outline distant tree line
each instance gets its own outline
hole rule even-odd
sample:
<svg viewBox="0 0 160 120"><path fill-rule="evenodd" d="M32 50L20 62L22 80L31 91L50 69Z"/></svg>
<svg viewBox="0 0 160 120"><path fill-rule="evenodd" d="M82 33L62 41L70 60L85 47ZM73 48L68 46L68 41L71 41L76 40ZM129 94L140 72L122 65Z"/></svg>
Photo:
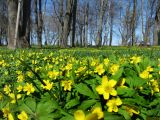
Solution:
<svg viewBox="0 0 160 120"><path fill-rule="evenodd" d="M36 45L41 48L43 44L46 45L55 45L60 47L65 48L69 46L73 47L78 46L83 47L92 46L96 46L100 47L105 45L112 46L114 42L120 45L125 46L129 45L134 46L142 41L146 45L149 43L155 45L160 45L160 0L0 0L0 45L6 44L9 48L13 49L20 48L28 48L32 45Z"/></svg>

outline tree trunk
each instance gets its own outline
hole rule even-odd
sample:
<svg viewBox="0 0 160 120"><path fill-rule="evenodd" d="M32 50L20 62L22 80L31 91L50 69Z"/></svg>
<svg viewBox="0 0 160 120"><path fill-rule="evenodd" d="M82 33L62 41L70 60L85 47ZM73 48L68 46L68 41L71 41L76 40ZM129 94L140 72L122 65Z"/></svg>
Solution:
<svg viewBox="0 0 160 120"><path fill-rule="evenodd" d="M72 10L73 0L67 0L66 12L64 18L64 22L63 37L61 47L63 47L63 48L67 47L69 32L70 34L71 21L72 21L71 17L72 19Z"/></svg>
<svg viewBox="0 0 160 120"><path fill-rule="evenodd" d="M98 31L96 43L96 46L100 47L102 43L102 34L103 28L102 30L103 26L103 20L104 14L106 10L107 2L107 0L102 0L100 1L101 3L100 11L99 15L100 13L98 24L99 22L98 27Z"/></svg>
<svg viewBox="0 0 160 120"><path fill-rule="evenodd" d="M19 32L19 40L18 44L17 44L19 48L26 48L30 47L30 16L31 10L30 12L31 8L31 1L29 0L27 1L23 1L23 9L22 13L23 11L23 16L21 16L21 20L20 18L22 25L20 25L21 30L20 28Z"/></svg>
<svg viewBox="0 0 160 120"><path fill-rule="evenodd" d="M60 29L60 33L59 36L60 34L59 44L57 45L61 46L62 45L63 35L63 29L64 25L63 16L63 4L64 0L60 0L59 5L59 10L60 22L60 26L59 31Z"/></svg>
<svg viewBox="0 0 160 120"><path fill-rule="evenodd" d="M154 28L154 36L153 41L154 39L153 44L155 46L159 45L158 44L158 34L159 30L158 29L158 25L157 21L155 21Z"/></svg>
<svg viewBox="0 0 160 120"><path fill-rule="evenodd" d="M72 10L73 15L72 20L73 18L72 27L72 45L70 46L75 47L75 40L76 26L76 18L77 4L77 0L74 0L73 7L73 12Z"/></svg>
<svg viewBox="0 0 160 120"><path fill-rule="evenodd" d="M110 10L110 39L109 46L113 45L112 44L112 40L113 32L113 27L114 13L114 0L111 1Z"/></svg>
<svg viewBox="0 0 160 120"><path fill-rule="evenodd" d="M38 35L38 45L41 49L42 45L42 31L43 25L42 12L42 4L41 0L39 0L39 6L38 19L39 17L38 22L38 31L37 29L38 33L37 32Z"/></svg>
<svg viewBox="0 0 160 120"><path fill-rule="evenodd" d="M85 47L89 46L88 45L88 24L89 10L89 4L88 2L85 8L85 28L86 26L85 31Z"/></svg>
<svg viewBox="0 0 160 120"><path fill-rule="evenodd" d="M158 5L157 6L155 18L154 25L154 40L153 38L154 42L153 40L154 47L155 46L159 45L160 35L160 24L159 26L160 22L160 1L158 1Z"/></svg>
<svg viewBox="0 0 160 120"><path fill-rule="evenodd" d="M132 29L131 27L132 31L132 37L131 35L132 39L132 46L136 45L135 44L135 40L136 42L135 37L135 32L136 18L136 10L137 0L134 0L133 11L132 21L131 19L132 23L131 21L132 27Z"/></svg>
<svg viewBox="0 0 160 120"><path fill-rule="evenodd" d="M17 3L18 5L17 1L13 0L8 0L8 48L13 49L15 49L14 43L15 37L15 31L16 25L17 11Z"/></svg>
<svg viewBox="0 0 160 120"><path fill-rule="evenodd" d="M112 46L112 42L113 30L113 17L111 17L110 32L110 37L109 46Z"/></svg>

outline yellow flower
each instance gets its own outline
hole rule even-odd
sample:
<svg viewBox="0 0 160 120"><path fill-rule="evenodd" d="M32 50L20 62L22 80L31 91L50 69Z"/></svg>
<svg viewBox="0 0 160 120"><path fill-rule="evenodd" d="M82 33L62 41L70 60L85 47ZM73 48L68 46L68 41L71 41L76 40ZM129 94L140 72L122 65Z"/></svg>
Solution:
<svg viewBox="0 0 160 120"><path fill-rule="evenodd" d="M132 63L136 64L141 62L141 57L135 56L134 55L131 59L130 63Z"/></svg>
<svg viewBox="0 0 160 120"><path fill-rule="evenodd" d="M159 87L158 81L153 79L154 80L150 80L152 88L151 93L153 96L154 92L160 92Z"/></svg>
<svg viewBox="0 0 160 120"><path fill-rule="evenodd" d="M114 87L116 85L117 81L113 80L109 80L109 82L107 76L103 76L102 79L102 81L101 86L100 84L97 88L96 86L96 91L101 95L103 95L104 99L107 99L105 100L109 99L109 95L116 96L117 94L117 92Z"/></svg>
<svg viewBox="0 0 160 120"><path fill-rule="evenodd" d="M104 116L104 114L100 107L97 107L93 109L92 113L87 114L89 115L85 115L85 113L81 110L77 110L74 114L74 120L98 120L103 118Z"/></svg>
<svg viewBox="0 0 160 120"><path fill-rule="evenodd" d="M4 60L1 60L0 63L0 65L3 65L5 63Z"/></svg>
<svg viewBox="0 0 160 120"><path fill-rule="evenodd" d="M72 69L72 64L67 64L65 67L65 69L69 71L70 70Z"/></svg>
<svg viewBox="0 0 160 120"><path fill-rule="evenodd" d="M19 74L17 78L17 82L23 82L25 78L23 74Z"/></svg>
<svg viewBox="0 0 160 120"><path fill-rule="evenodd" d="M7 120L14 120L14 119L8 107L6 108L2 108L3 116L5 118L7 118Z"/></svg>
<svg viewBox="0 0 160 120"><path fill-rule="evenodd" d="M10 93L9 96L11 99L11 103L13 104L17 102L15 101L21 98L21 94L17 94L17 95L16 97L14 93Z"/></svg>
<svg viewBox="0 0 160 120"><path fill-rule="evenodd" d="M23 91L27 92L27 95L31 95L29 94L34 93L35 89L32 84L31 82L31 84L27 83L26 84L24 87Z"/></svg>
<svg viewBox="0 0 160 120"><path fill-rule="evenodd" d="M50 84L49 80L44 80L42 81L46 84L45 85L41 85L42 88L47 90L51 90L53 86L53 85L52 81Z"/></svg>
<svg viewBox="0 0 160 120"><path fill-rule="evenodd" d="M133 109L131 107L125 106L125 110L128 112L130 116L133 116L133 114L139 114L140 112Z"/></svg>
<svg viewBox="0 0 160 120"><path fill-rule="evenodd" d="M91 64L91 66L94 66L98 63L96 61L92 61Z"/></svg>
<svg viewBox="0 0 160 120"><path fill-rule="evenodd" d="M33 77L33 73L31 71L27 71L26 73L28 77L32 78Z"/></svg>
<svg viewBox="0 0 160 120"><path fill-rule="evenodd" d="M3 89L6 94L9 94L11 92L10 85L5 85L4 89Z"/></svg>
<svg viewBox="0 0 160 120"><path fill-rule="evenodd" d="M107 100L109 101L105 104L108 106L108 112L113 112L111 111L115 112L118 112L118 105L119 107L122 103L121 99L119 98L112 98L111 100Z"/></svg>
<svg viewBox="0 0 160 120"><path fill-rule="evenodd" d="M37 60L32 60L32 64L37 64Z"/></svg>
<svg viewBox="0 0 160 120"><path fill-rule="evenodd" d="M147 79L152 77L152 75L146 70L143 71L143 72L139 74L140 77L144 79Z"/></svg>
<svg viewBox="0 0 160 120"><path fill-rule="evenodd" d="M8 116L8 120L14 120L14 119L11 113L9 113Z"/></svg>
<svg viewBox="0 0 160 120"><path fill-rule="evenodd" d="M28 120L28 116L26 112L24 111L23 111L18 115L18 119L21 120Z"/></svg>
<svg viewBox="0 0 160 120"><path fill-rule="evenodd" d="M105 71L104 67L103 69L103 64L101 64L97 66L96 65L95 72L99 74L97 75L102 75Z"/></svg>
<svg viewBox="0 0 160 120"><path fill-rule="evenodd" d="M1 92L0 95L0 102L3 98L3 96Z"/></svg>
<svg viewBox="0 0 160 120"><path fill-rule="evenodd" d="M115 74L119 69L120 66L118 64L114 64L110 67L109 71L112 75L116 75Z"/></svg>
<svg viewBox="0 0 160 120"><path fill-rule="evenodd" d="M81 110L76 110L78 111L74 112L74 120L85 120L85 115L83 111Z"/></svg>
<svg viewBox="0 0 160 120"><path fill-rule="evenodd" d="M62 87L64 87L64 91L68 91L66 90L71 91L72 80L65 80L61 82Z"/></svg>
<svg viewBox="0 0 160 120"><path fill-rule="evenodd" d="M20 84L17 88L18 92L20 92L24 89L23 88Z"/></svg>
<svg viewBox="0 0 160 120"><path fill-rule="evenodd" d="M10 112L10 111L8 107L6 108L2 108L3 116L5 119L7 117Z"/></svg>
<svg viewBox="0 0 160 120"><path fill-rule="evenodd" d="M124 85L126 80L127 79L123 78L120 83L120 87L126 88L128 87Z"/></svg>
<svg viewBox="0 0 160 120"><path fill-rule="evenodd" d="M92 112L92 114L96 114L98 118L98 119L102 119L104 116L104 114L101 108L99 107L98 107L94 108L94 110Z"/></svg>
<svg viewBox="0 0 160 120"><path fill-rule="evenodd" d="M77 71L74 72L77 73L77 74L85 70L86 69L85 65L84 67L79 67Z"/></svg>
<svg viewBox="0 0 160 120"><path fill-rule="evenodd" d="M153 71L153 68L150 66L149 65L146 69L146 71L151 72Z"/></svg>
<svg viewBox="0 0 160 120"><path fill-rule="evenodd" d="M59 72L55 71L49 71L48 74L49 78L54 79L56 79L59 74Z"/></svg>
<svg viewBox="0 0 160 120"><path fill-rule="evenodd" d="M35 72L37 72L43 67L36 67L35 70Z"/></svg>
<svg viewBox="0 0 160 120"><path fill-rule="evenodd" d="M105 66L109 66L108 65L110 61L107 57L105 60L104 58L104 62Z"/></svg>

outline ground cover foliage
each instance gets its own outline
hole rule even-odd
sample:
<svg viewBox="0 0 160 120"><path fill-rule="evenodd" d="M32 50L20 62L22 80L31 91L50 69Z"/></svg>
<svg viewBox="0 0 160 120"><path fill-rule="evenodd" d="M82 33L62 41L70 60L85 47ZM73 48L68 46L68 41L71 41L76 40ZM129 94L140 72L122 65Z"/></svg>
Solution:
<svg viewBox="0 0 160 120"><path fill-rule="evenodd" d="M0 114L0 118L3 119L14 120L18 119L23 120L58 120L56 119L65 120L114 120L129 120L133 119L138 120L156 119L160 118L160 92L159 88L160 72L160 48L136 48L112 47L110 48L104 48L94 49L96 48L84 49L79 48L73 49L34 49L10 51L4 48L0 50Z"/></svg>

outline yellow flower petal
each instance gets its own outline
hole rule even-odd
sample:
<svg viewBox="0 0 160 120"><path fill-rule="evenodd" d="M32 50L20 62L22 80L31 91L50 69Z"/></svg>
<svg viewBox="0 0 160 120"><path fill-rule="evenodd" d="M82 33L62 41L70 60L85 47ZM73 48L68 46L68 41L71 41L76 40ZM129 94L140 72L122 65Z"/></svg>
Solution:
<svg viewBox="0 0 160 120"><path fill-rule="evenodd" d="M116 96L117 95L117 91L114 89L109 93L113 96Z"/></svg>
<svg viewBox="0 0 160 120"><path fill-rule="evenodd" d="M96 90L99 94L103 94L104 93L104 89L103 86L102 88L100 84L97 88L96 86Z"/></svg>
<svg viewBox="0 0 160 120"><path fill-rule="evenodd" d="M83 111L81 110L76 110L78 111L74 112L74 119L77 120L85 120L85 115Z"/></svg>
<svg viewBox="0 0 160 120"><path fill-rule="evenodd" d="M108 84L112 87L114 87L116 85L117 81L113 80L109 80L109 83Z"/></svg>

